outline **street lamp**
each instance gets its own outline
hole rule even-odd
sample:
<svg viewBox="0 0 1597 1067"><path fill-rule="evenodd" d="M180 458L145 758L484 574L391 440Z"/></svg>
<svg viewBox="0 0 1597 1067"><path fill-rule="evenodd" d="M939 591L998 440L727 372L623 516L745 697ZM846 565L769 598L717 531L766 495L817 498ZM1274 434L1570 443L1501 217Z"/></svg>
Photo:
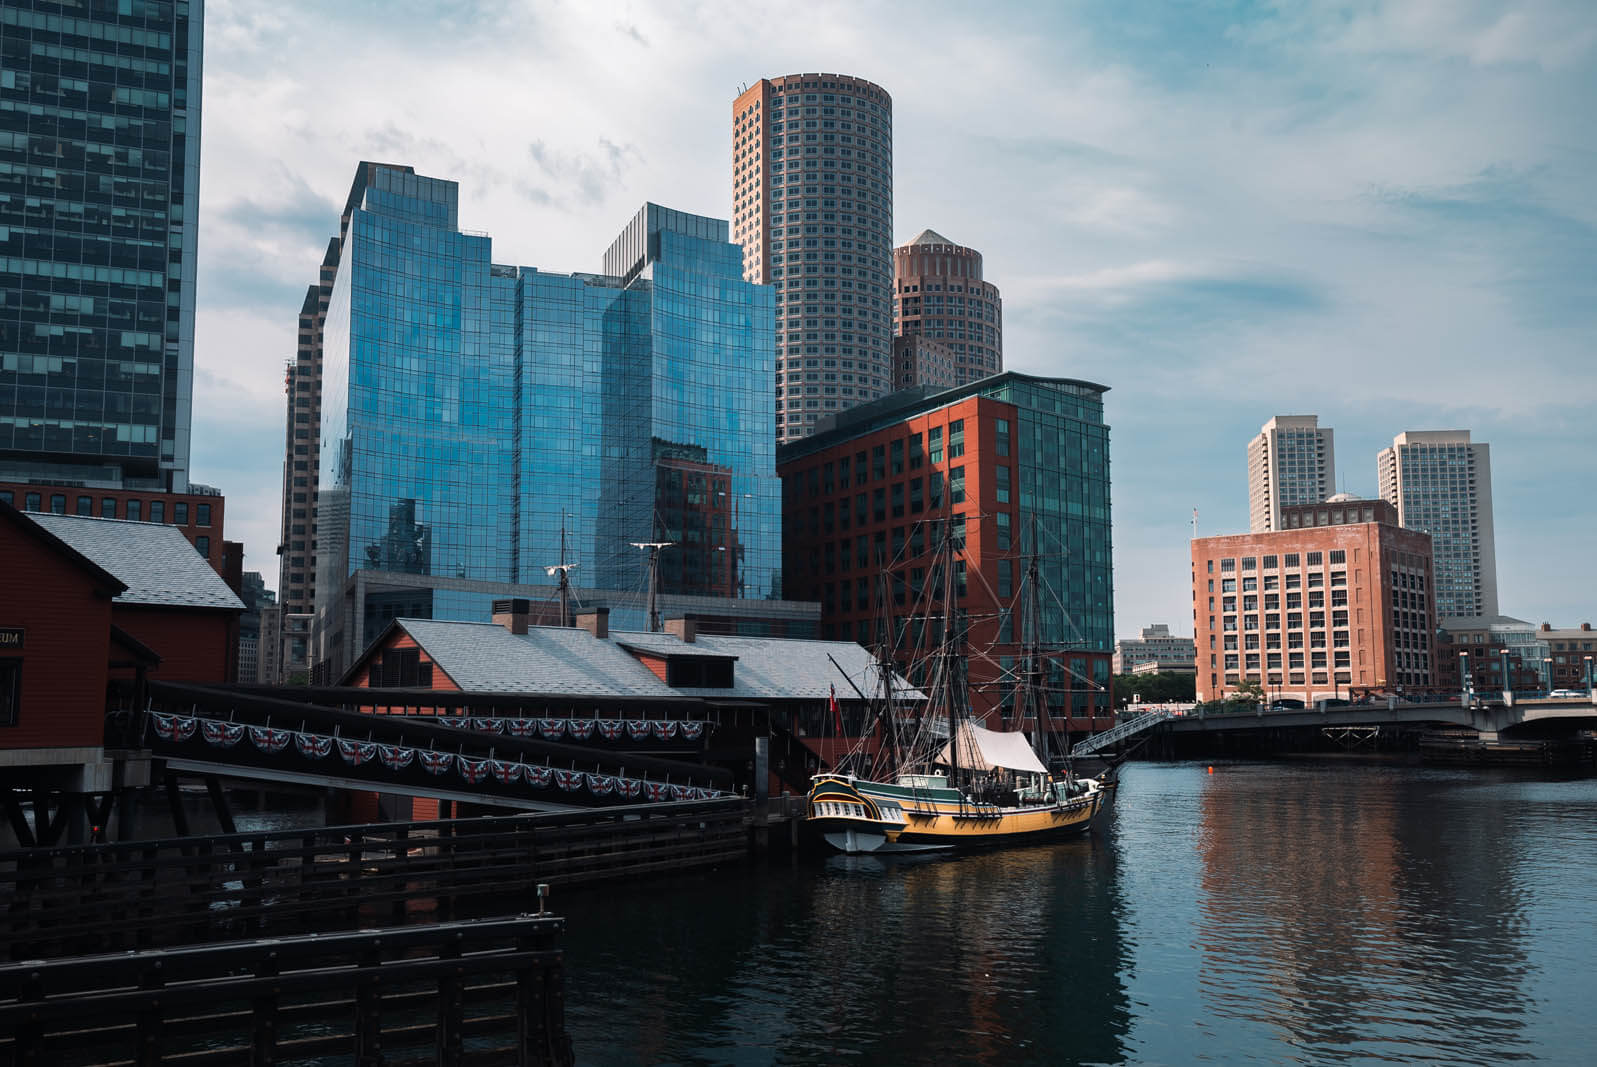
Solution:
<svg viewBox="0 0 1597 1067"><path fill-rule="evenodd" d="M1591 697L1593 688L1593 656L1587 654L1584 659L1588 699Z"/></svg>
<svg viewBox="0 0 1597 1067"><path fill-rule="evenodd" d="M1552 680L1552 667L1553 661L1551 657L1544 657L1543 661L1545 670L1546 679L1545 692L1550 695L1553 689Z"/></svg>
<svg viewBox="0 0 1597 1067"><path fill-rule="evenodd" d="M1503 690L1508 691L1515 691L1514 678L1510 673L1509 659L1510 650L1502 647L1499 651L1501 666Z"/></svg>
<svg viewBox="0 0 1597 1067"><path fill-rule="evenodd" d="M1460 665L1461 693L1461 703L1467 707L1470 703L1470 699L1472 687L1472 679L1470 674L1469 655L1468 651L1459 651Z"/></svg>

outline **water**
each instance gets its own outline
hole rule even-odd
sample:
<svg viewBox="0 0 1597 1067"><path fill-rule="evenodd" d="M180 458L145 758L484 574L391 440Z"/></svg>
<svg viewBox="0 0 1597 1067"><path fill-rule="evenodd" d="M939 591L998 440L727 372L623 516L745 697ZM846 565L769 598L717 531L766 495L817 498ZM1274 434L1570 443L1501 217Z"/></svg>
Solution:
<svg viewBox="0 0 1597 1067"><path fill-rule="evenodd" d="M580 1063L810 1064L1259 1063L1584 1061L1597 1038L1588 977L1597 954L1597 781L1339 763L1311 764L1130 765L1111 824L1091 839L983 855L888 862L860 857L566 894L552 902L567 917L568 1021Z"/></svg>

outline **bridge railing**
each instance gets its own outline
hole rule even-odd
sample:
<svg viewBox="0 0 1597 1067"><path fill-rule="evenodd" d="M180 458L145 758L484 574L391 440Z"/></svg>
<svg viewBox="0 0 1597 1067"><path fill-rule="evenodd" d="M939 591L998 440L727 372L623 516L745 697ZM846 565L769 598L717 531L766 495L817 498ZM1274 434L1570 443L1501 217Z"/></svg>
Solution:
<svg viewBox="0 0 1597 1067"><path fill-rule="evenodd" d="M300 932L344 929L363 924L401 924L415 917L446 919L536 910L537 887L639 878L740 860L746 854L745 799L668 803L591 811L292 830L0 852L0 960L38 958Z"/></svg>

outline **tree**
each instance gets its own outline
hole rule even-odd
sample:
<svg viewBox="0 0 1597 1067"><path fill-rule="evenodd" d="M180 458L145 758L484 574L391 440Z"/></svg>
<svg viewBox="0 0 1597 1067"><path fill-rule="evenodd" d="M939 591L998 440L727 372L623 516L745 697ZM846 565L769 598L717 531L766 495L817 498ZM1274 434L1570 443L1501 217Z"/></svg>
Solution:
<svg viewBox="0 0 1597 1067"><path fill-rule="evenodd" d="M1186 703L1195 700L1195 674L1183 672L1161 672L1151 674L1117 675L1112 679L1115 707L1124 707L1136 696L1144 703Z"/></svg>
<svg viewBox="0 0 1597 1067"><path fill-rule="evenodd" d="M1234 699L1254 703L1261 703L1265 698L1265 693L1260 681L1249 679L1237 686L1232 695Z"/></svg>

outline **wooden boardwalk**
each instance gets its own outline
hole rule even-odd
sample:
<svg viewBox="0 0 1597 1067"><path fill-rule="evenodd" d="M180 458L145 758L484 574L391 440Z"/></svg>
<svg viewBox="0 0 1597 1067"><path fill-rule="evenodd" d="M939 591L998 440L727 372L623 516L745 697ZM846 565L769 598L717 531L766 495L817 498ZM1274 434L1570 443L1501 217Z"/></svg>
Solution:
<svg viewBox="0 0 1597 1067"><path fill-rule="evenodd" d="M586 811L251 833L13 851L0 854L0 962L241 939L537 911L540 888L658 876L743 862L748 854L749 801L731 799L618 807Z"/></svg>

